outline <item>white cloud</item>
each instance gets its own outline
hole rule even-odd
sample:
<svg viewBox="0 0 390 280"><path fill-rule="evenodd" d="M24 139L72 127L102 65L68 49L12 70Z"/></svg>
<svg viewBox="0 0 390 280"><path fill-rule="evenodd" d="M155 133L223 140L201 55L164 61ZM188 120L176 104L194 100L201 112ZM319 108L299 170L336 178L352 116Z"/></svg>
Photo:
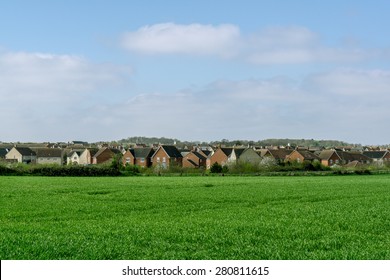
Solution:
<svg viewBox="0 0 390 280"><path fill-rule="evenodd" d="M184 25L180 25L172 23L162 23L143 27L134 32L129 32L123 35L122 40L122 46L131 51L135 51L150 54L190 54L227 56L235 52L237 42L240 36L240 32L237 26L229 24L224 24L216 26L196 24Z"/></svg>
<svg viewBox="0 0 390 280"><path fill-rule="evenodd" d="M328 97L336 98L361 98L369 100L371 99L377 101L390 101L390 72L382 70L367 70L345 69L340 69L335 71L311 75L305 82L305 86L310 88L314 84L317 90L327 94Z"/></svg>
<svg viewBox="0 0 390 280"><path fill-rule="evenodd" d="M154 55L159 54L211 55L224 58L243 60L250 63L263 65L284 64L329 63L357 62L378 57L388 57L384 51L362 49L356 46L342 47L334 47L326 46L321 40L321 35L303 26L289 26L267 27L255 33L243 34L238 26L230 24L216 25L218 26L197 24L182 25L171 23L162 23L143 27L135 31L125 33L122 37L121 46L128 51Z"/></svg>
<svg viewBox="0 0 390 280"><path fill-rule="evenodd" d="M2 105L0 112L0 117L2 124L1 140L18 140L38 138L63 138L68 134L66 130L72 129L72 124L68 123L70 115L77 114L101 97L105 93L104 89L114 89L123 82L124 75L128 75L130 70L118 66L92 63L81 57L68 55L60 55L40 53L14 52L1 52L0 57L0 97Z"/></svg>
<svg viewBox="0 0 390 280"><path fill-rule="evenodd" d="M114 105L91 109L85 122L91 127L97 125L97 116L105 116L102 132L109 128L117 139L131 135L168 136L186 140L216 140L224 138L233 139L261 139L273 137L292 138L336 139L365 144L389 144L390 134L386 129L390 120L388 105L390 86L388 80L389 72L379 70L365 71L352 70L348 71L337 70L308 77L303 83L280 77L269 79L257 79L234 81L220 80L195 90L188 89L176 93L166 94L155 93L139 95ZM356 92L352 89L346 94L342 89L348 89L355 80L360 81L355 88ZM338 79L340 75L348 76L346 80Z"/></svg>
<svg viewBox="0 0 390 280"><path fill-rule="evenodd" d="M390 134L386 129L390 120L388 105L390 98L390 72L383 70L370 70L342 69L309 75L303 81L295 81L285 77L276 77L269 79L219 80L195 89L188 89L168 94L158 93L135 93L131 96L115 96L115 88L122 80L124 73L121 67L94 64L81 57L46 54L21 53L0 53L0 96L2 103L0 114L2 130L0 141L55 140L83 139L91 141L120 139L132 135L164 136L192 140L215 140L223 138L236 139L262 139L271 137L294 138L336 139L369 144L380 144L389 143ZM108 95L112 96L111 101L106 103Z"/></svg>
<svg viewBox="0 0 390 280"><path fill-rule="evenodd" d="M5 88L0 94L8 96L15 94L21 95L25 98L47 97L48 98L65 94L71 94L83 92L88 92L107 83L117 83L121 81L118 74L121 70L113 66L93 64L81 57L65 55L59 55L36 53L14 52L0 53L0 83Z"/></svg>

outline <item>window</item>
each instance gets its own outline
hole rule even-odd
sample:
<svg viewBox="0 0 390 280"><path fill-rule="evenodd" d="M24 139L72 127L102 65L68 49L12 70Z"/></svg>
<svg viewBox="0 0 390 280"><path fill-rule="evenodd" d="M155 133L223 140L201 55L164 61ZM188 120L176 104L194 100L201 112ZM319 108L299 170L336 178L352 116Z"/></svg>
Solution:
<svg viewBox="0 0 390 280"><path fill-rule="evenodd" d="M142 163L146 162L145 161L145 158L141 158L140 161Z"/></svg>
<svg viewBox="0 0 390 280"><path fill-rule="evenodd" d="M166 162L166 158L164 156L162 161L163 161L164 164Z"/></svg>
<svg viewBox="0 0 390 280"><path fill-rule="evenodd" d="M128 156L126 159L126 163L130 163L130 158Z"/></svg>
<svg viewBox="0 0 390 280"><path fill-rule="evenodd" d="M157 157L157 161L159 164L160 160L160 157Z"/></svg>

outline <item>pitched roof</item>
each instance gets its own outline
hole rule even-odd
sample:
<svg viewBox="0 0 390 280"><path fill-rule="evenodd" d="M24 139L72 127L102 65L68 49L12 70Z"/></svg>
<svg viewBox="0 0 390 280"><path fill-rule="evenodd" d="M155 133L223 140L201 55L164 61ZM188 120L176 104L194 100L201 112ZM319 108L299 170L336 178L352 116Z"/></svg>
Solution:
<svg viewBox="0 0 390 280"><path fill-rule="evenodd" d="M360 153L346 152L342 151L338 151L338 153L342 159L349 162L350 161L372 161L372 159L367 156Z"/></svg>
<svg viewBox="0 0 390 280"><path fill-rule="evenodd" d="M207 158L205 156L200 153L196 151L193 151L192 154L193 154L199 158L200 159L204 160Z"/></svg>
<svg viewBox="0 0 390 280"><path fill-rule="evenodd" d="M220 148L220 149L228 158L230 156L233 151L233 148Z"/></svg>
<svg viewBox="0 0 390 280"><path fill-rule="evenodd" d="M210 155L212 152L213 151L207 150L200 150L200 152L204 154L206 157Z"/></svg>
<svg viewBox="0 0 390 280"><path fill-rule="evenodd" d="M148 158L152 156L154 152L154 149L150 148L133 148L135 149L130 149L130 151L136 159L137 158Z"/></svg>
<svg viewBox="0 0 390 280"><path fill-rule="evenodd" d="M104 152L107 150L108 150L112 153L114 154L118 154L122 152L116 149L105 147L102 148L98 150L98 151L93 157L97 158L98 157Z"/></svg>
<svg viewBox="0 0 390 280"><path fill-rule="evenodd" d="M73 149L75 150L71 150L67 155L67 157L70 157L74 154L72 153L76 153L79 157L81 155L84 150L85 149Z"/></svg>
<svg viewBox="0 0 390 280"><path fill-rule="evenodd" d="M272 149L268 149L268 151L272 156L275 160L285 160L287 155L291 154L292 151L291 150L281 149L274 150Z"/></svg>
<svg viewBox="0 0 390 280"><path fill-rule="evenodd" d="M61 149L53 148L37 148L39 149L35 149L38 158L39 157L61 157L62 155L62 151Z"/></svg>
<svg viewBox="0 0 390 280"><path fill-rule="evenodd" d="M91 157L92 157L100 150L97 148L88 148L83 151L88 150L90 153Z"/></svg>
<svg viewBox="0 0 390 280"><path fill-rule="evenodd" d="M364 150L363 155L367 156L372 159L381 159L389 152L387 151L365 151Z"/></svg>
<svg viewBox="0 0 390 280"><path fill-rule="evenodd" d="M193 161L190 159L186 159L189 163L195 167L198 167L198 164L197 164Z"/></svg>
<svg viewBox="0 0 390 280"><path fill-rule="evenodd" d="M336 153L336 154L340 159L340 157L335 150L324 150L322 151L318 154L318 157L323 160L329 160L331 156L335 153Z"/></svg>
<svg viewBox="0 0 390 280"><path fill-rule="evenodd" d="M301 154L306 160L313 160L318 159L320 158L313 153L307 150L300 150L298 151L297 149L297 152Z"/></svg>
<svg viewBox="0 0 390 280"><path fill-rule="evenodd" d="M0 148L0 158L4 158L7 153L9 152L9 149L7 148Z"/></svg>
<svg viewBox="0 0 390 280"><path fill-rule="evenodd" d="M36 153L32 150L30 148L24 147L13 147L23 156L36 156Z"/></svg>
<svg viewBox="0 0 390 280"><path fill-rule="evenodd" d="M169 157L174 158L182 158L182 156L180 152L176 147L177 146L169 145L161 145L161 149L162 147Z"/></svg>
<svg viewBox="0 0 390 280"><path fill-rule="evenodd" d="M237 159L241 156L241 154L247 149L245 148L234 148L234 151L236 155Z"/></svg>

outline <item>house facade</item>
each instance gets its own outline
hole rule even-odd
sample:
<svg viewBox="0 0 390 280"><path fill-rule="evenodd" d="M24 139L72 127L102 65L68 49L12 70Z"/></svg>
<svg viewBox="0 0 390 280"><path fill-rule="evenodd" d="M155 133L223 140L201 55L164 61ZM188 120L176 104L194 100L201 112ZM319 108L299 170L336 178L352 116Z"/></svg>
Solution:
<svg viewBox="0 0 390 280"><path fill-rule="evenodd" d="M309 162L320 161L320 158L314 154L307 150L294 150L286 157L286 161L291 162L295 161L299 163L305 162Z"/></svg>
<svg viewBox="0 0 390 280"><path fill-rule="evenodd" d="M102 147L104 148L99 149L97 153L92 157L92 164L100 164L109 163L117 154L121 154L121 152L119 150L107 147Z"/></svg>
<svg viewBox="0 0 390 280"><path fill-rule="evenodd" d="M182 156L180 152L176 147L177 146L169 145L160 145L155 152L151 158L152 166L155 167L169 168L169 167L174 165L178 166L182 166L183 157Z"/></svg>
<svg viewBox="0 0 390 280"><path fill-rule="evenodd" d="M79 165L80 163L80 159L81 155L83 152L83 150L79 149L75 150L73 150L67 154L67 164Z"/></svg>
<svg viewBox="0 0 390 280"><path fill-rule="evenodd" d="M184 168L202 168L200 167L206 168L206 160L207 158L202 154L196 151L192 151L188 153L183 157L183 162L182 164Z"/></svg>
<svg viewBox="0 0 390 280"><path fill-rule="evenodd" d="M217 163L223 166L227 164L228 162L229 157L233 151L233 148L218 148L212 155L209 159L207 163L207 167L209 170L213 164Z"/></svg>
<svg viewBox="0 0 390 280"><path fill-rule="evenodd" d="M35 149L36 155L36 163L39 164L55 164L62 165L62 150L57 148L37 148L39 149Z"/></svg>
<svg viewBox="0 0 390 280"><path fill-rule="evenodd" d="M30 148L24 147L14 147L5 155L5 159L10 161L14 161L20 163L36 163L36 153L32 150Z"/></svg>
<svg viewBox="0 0 390 280"><path fill-rule="evenodd" d="M151 158L155 152L153 148L143 147L139 147L141 148L135 148L126 150L126 151L123 155L122 160L122 164L125 165L135 165L139 166L143 168L150 167L152 164L152 160Z"/></svg>
<svg viewBox="0 0 390 280"><path fill-rule="evenodd" d="M343 161L342 159L337 152L338 151L332 150L324 150L320 152L318 156L320 159L322 165L327 166L339 165L343 163Z"/></svg>
<svg viewBox="0 0 390 280"><path fill-rule="evenodd" d="M377 165L390 164L390 152L388 151L364 151L363 154L364 155L370 158L373 162L377 164Z"/></svg>
<svg viewBox="0 0 390 280"><path fill-rule="evenodd" d="M248 148L243 151L242 152L237 160L237 162L242 163L249 163L255 165L259 164L261 162L261 158L260 154L256 152L253 148Z"/></svg>
<svg viewBox="0 0 390 280"><path fill-rule="evenodd" d="M340 156L344 165L348 164L352 162L358 162L362 164L368 164L372 163L373 160L369 157L361 153L355 152L337 151L337 152Z"/></svg>
<svg viewBox="0 0 390 280"><path fill-rule="evenodd" d="M79 156L79 164L84 165L89 165L93 163L93 158L95 154L99 151L99 149L93 148L87 148L83 150Z"/></svg>
<svg viewBox="0 0 390 280"><path fill-rule="evenodd" d="M264 158L270 158L274 160L278 163L285 162L287 156L291 154L292 150L288 149L261 149L260 152L261 157Z"/></svg>

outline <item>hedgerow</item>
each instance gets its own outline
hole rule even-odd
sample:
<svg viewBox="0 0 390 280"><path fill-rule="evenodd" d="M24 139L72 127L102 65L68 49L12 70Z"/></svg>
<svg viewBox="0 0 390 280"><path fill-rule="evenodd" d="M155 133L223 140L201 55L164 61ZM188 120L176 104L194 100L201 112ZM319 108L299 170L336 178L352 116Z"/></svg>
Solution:
<svg viewBox="0 0 390 280"><path fill-rule="evenodd" d="M15 165L9 165L11 166L0 165L0 175L17 175L22 176L26 175L41 176L118 176L122 174L119 170L107 165L97 166L92 165L90 166L68 165L67 166L55 165L32 165L19 164Z"/></svg>

